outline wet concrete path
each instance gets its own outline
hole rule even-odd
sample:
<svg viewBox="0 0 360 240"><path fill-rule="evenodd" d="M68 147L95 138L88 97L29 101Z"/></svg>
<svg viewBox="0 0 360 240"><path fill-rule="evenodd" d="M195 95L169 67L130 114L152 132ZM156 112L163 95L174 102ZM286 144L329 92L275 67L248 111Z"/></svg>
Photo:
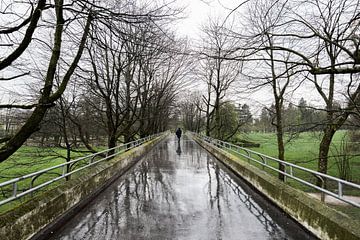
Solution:
<svg viewBox="0 0 360 240"><path fill-rule="evenodd" d="M104 239L192 239L196 240L221 239L257 239L314 239L290 219L250 189L238 178L230 172L212 156L193 141L184 136L180 143L172 136L160 143L141 161L130 171L116 181L69 222L53 235L51 239L91 239L95 240Z"/></svg>

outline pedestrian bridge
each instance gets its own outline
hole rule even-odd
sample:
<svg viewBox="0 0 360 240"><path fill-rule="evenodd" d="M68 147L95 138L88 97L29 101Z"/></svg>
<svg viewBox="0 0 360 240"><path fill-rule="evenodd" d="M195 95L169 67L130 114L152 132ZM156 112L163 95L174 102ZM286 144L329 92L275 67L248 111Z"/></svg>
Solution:
<svg viewBox="0 0 360 240"><path fill-rule="evenodd" d="M31 236L34 239L165 239L311 239L318 239L315 235L302 226L247 184L191 138L186 135L179 141L172 135L167 137L154 146L151 150L126 172L112 181L105 189L95 194L83 204L69 211L63 216L36 234ZM4 234L0 239L9 239Z"/></svg>
<svg viewBox="0 0 360 240"><path fill-rule="evenodd" d="M288 217L273 207L253 191L244 185L240 179L230 172L209 153L192 140L185 136L179 143L174 137L169 136L148 153L139 163L116 181L53 235L50 239L174 239L312 239L313 237L296 224Z"/></svg>

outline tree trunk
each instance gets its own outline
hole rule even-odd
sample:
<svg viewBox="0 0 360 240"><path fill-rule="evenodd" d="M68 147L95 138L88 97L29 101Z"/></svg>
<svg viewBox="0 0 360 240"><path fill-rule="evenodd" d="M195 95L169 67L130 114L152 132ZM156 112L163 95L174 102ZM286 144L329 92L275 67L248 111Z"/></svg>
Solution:
<svg viewBox="0 0 360 240"><path fill-rule="evenodd" d="M206 104L206 136L210 136L210 126L211 118L210 109L211 93L211 86L208 82L208 93L207 91L208 95L206 100L205 98ZM210 81L212 77L212 72L210 75Z"/></svg>
<svg viewBox="0 0 360 240"><path fill-rule="evenodd" d="M207 109L206 118L206 136L210 136L210 115ZM208 106L207 108L209 108Z"/></svg>
<svg viewBox="0 0 360 240"><path fill-rule="evenodd" d="M141 103L140 109L139 126L139 130L140 138L146 137L147 133L146 132L147 126L148 120L147 122L146 117L147 109L145 103Z"/></svg>
<svg viewBox="0 0 360 240"><path fill-rule="evenodd" d="M283 161L285 160L284 158L285 150L283 138L283 122L282 115L283 101L283 97L287 84L284 85L282 89L281 89L278 94L278 86L279 88L277 81L278 79L275 70L275 65L273 51L272 46L273 46L272 42L272 38L268 35L268 40L271 47L270 52L271 69L272 75L272 84L273 92L275 100L276 124L277 146L278 144L278 159ZM279 180L284 181L285 177L281 172L285 172L285 165L281 163L279 163L278 169L280 171L278 175Z"/></svg>
<svg viewBox="0 0 360 240"><path fill-rule="evenodd" d="M66 143L66 149L67 151L66 162L70 162L71 160L71 146L68 142L67 140ZM69 163L66 168L66 173L69 173L71 171L71 167ZM70 179L70 175L65 177L66 181L69 181Z"/></svg>
<svg viewBox="0 0 360 240"><path fill-rule="evenodd" d="M277 125L276 127L277 131L277 136L278 154L278 159L282 160L286 159L284 157L285 151L283 137L283 132L282 125ZM284 165L280 163L279 164L278 168L280 172L285 172L285 165ZM279 172L278 177L281 181L283 181L285 180L285 176ZM283 124L281 123L281 119L280 118L280 122L278 118L278 123L276 124Z"/></svg>
<svg viewBox="0 0 360 240"><path fill-rule="evenodd" d="M5 160L21 147L25 142L35 131L39 130L39 124L43 118L45 114L48 107L41 105L37 106L34 111L30 117L22 127L20 131L15 134L0 150L0 162L3 162Z"/></svg>
<svg viewBox="0 0 360 240"><path fill-rule="evenodd" d="M319 148L318 173L319 172L327 174L328 154L330 149L330 145L333 137L336 131L334 124L334 106L333 106L335 78L335 74L330 74L329 83L329 94L326 103L326 110L327 112L325 129L323 130L324 134L321 141ZM326 182L324 178L323 182L319 177L317 180L317 185L320 186L326 187ZM334 68L335 63L335 59L332 55L331 58L332 68ZM330 52L332 52L332 47L330 44Z"/></svg>
<svg viewBox="0 0 360 240"><path fill-rule="evenodd" d="M282 101L281 99L276 92L276 89L274 88L276 118L276 133L277 139L278 155L278 159L284 161L285 161L285 149L283 137L283 131L282 104L283 106ZM278 173L278 179L282 181L285 181L285 177L281 172L285 172L285 165L281 163L279 163L278 168L280 172ZM274 86L276 87L276 85L274 82ZM273 81L276 82L276 80Z"/></svg>
<svg viewBox="0 0 360 240"><path fill-rule="evenodd" d="M215 121L217 136L218 139L219 137L222 141L221 130L222 127L220 121L221 121L220 114L220 106L221 80L221 60L219 59L217 59L216 70L216 83L215 94L216 92L215 99L214 109L215 113ZM218 56L220 58L221 49L219 47Z"/></svg>
<svg viewBox="0 0 360 240"><path fill-rule="evenodd" d="M319 148L319 153L318 168L318 172L325 174L327 174L328 156L332 139L335 133L335 131L330 124L324 129L324 134L321 141ZM322 180L318 178L317 181L317 185L322 187L323 183L325 188L326 187L326 183L324 178L324 182Z"/></svg>
<svg viewBox="0 0 360 240"><path fill-rule="evenodd" d="M125 101L124 126L123 133L124 137L124 141L125 143L130 142L131 133L130 130L132 123L130 114L131 104L131 87L132 75L130 69L127 69L126 73L125 74L125 82L126 86L125 93Z"/></svg>
<svg viewBox="0 0 360 240"><path fill-rule="evenodd" d="M108 147L109 149L112 148L116 147L116 141L117 143L116 135L115 133L111 133L110 135L109 133L108 140ZM108 154L109 155L111 155L115 153L115 149L113 149L109 151Z"/></svg>
<svg viewBox="0 0 360 240"><path fill-rule="evenodd" d="M218 95L217 95L214 107L215 115L216 134L217 134L216 138L223 140L222 137L221 130L222 126L221 126L220 109L220 101Z"/></svg>

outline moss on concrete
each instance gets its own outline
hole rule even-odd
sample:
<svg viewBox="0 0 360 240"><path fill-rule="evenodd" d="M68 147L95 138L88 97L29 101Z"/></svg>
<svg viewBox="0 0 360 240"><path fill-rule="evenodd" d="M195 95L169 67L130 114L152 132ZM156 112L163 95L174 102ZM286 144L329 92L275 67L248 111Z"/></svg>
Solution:
<svg viewBox="0 0 360 240"><path fill-rule="evenodd" d="M20 205L0 215L0 240L29 239L36 233L81 202L91 197L102 190L134 164L157 143L164 138L161 137L145 143L138 147L125 152L110 160L95 166L91 167L89 171L85 171L86 174L82 174L77 177L70 180L56 188L39 194Z"/></svg>
<svg viewBox="0 0 360 240"><path fill-rule="evenodd" d="M250 164L236 156L229 153L218 148L213 147L207 143L195 137L197 142L211 153L265 196L315 235L321 239L345 239L347 240L360 239L360 221L354 219L329 207L316 199L299 190L293 188L280 181L276 178Z"/></svg>

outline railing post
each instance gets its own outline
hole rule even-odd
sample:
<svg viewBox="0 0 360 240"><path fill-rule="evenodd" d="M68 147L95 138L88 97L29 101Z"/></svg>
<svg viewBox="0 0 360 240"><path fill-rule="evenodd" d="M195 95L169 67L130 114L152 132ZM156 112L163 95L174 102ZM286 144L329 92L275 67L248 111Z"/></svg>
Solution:
<svg viewBox="0 0 360 240"><path fill-rule="evenodd" d="M343 195L343 187L341 182L338 182L338 196L341 198Z"/></svg>
<svg viewBox="0 0 360 240"><path fill-rule="evenodd" d="M265 170L265 164L266 166L265 159L262 155L259 155L260 158L264 165L262 165L262 170Z"/></svg>
<svg viewBox="0 0 360 240"><path fill-rule="evenodd" d="M16 197L17 193L17 186L18 188L17 183L18 182L14 182L13 185L13 197Z"/></svg>
<svg viewBox="0 0 360 240"><path fill-rule="evenodd" d="M250 163L250 155L249 151L245 150L244 150L247 156L248 163Z"/></svg>
<svg viewBox="0 0 360 240"><path fill-rule="evenodd" d="M63 167L62 176L65 176L66 173L67 165L64 165Z"/></svg>
<svg viewBox="0 0 360 240"><path fill-rule="evenodd" d="M290 170L289 168L290 172L290 175L293 176L293 167L291 166L289 166Z"/></svg>
<svg viewBox="0 0 360 240"><path fill-rule="evenodd" d="M34 177L33 177L30 182L29 190L30 189L34 188L33 187L33 185ZM33 192L31 192L30 194L31 198L33 196Z"/></svg>

